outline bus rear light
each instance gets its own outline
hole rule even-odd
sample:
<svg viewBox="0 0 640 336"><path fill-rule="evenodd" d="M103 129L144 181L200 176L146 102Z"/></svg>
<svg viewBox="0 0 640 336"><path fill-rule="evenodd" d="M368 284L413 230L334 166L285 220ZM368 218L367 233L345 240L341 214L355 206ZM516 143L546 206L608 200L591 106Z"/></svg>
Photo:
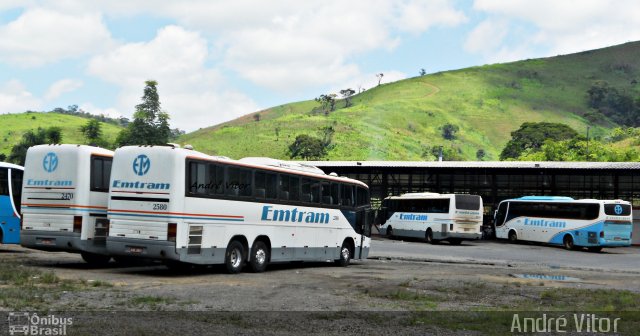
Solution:
<svg viewBox="0 0 640 336"><path fill-rule="evenodd" d="M82 216L74 216L73 223L73 232L76 233L81 233L82 225Z"/></svg>
<svg viewBox="0 0 640 336"><path fill-rule="evenodd" d="M177 228L177 223L168 223L167 236L167 240L169 241L176 242Z"/></svg>

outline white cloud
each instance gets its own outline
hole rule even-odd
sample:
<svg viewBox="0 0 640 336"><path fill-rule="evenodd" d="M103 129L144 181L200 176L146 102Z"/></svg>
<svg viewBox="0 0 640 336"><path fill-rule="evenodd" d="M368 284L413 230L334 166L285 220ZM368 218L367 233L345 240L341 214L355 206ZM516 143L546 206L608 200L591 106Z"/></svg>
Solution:
<svg viewBox="0 0 640 336"><path fill-rule="evenodd" d="M632 0L584 0L577 3L566 1L544 0L513 0L509 1L491 0L475 0L474 9L489 14L488 22L510 22L505 30L512 38L510 43L503 43L498 46L493 46L496 54L514 54L518 55L524 53L531 57L571 53L613 45L640 39L640 2ZM532 55L533 51L542 49L547 51L536 55ZM509 52L505 49L517 49L525 52ZM485 55L492 54L485 51Z"/></svg>
<svg viewBox="0 0 640 336"><path fill-rule="evenodd" d="M83 86L83 82L81 80L73 79L63 79L57 81L50 86L45 95L45 100L52 100L57 98L65 93L72 92L78 89Z"/></svg>
<svg viewBox="0 0 640 336"><path fill-rule="evenodd" d="M504 21L496 20L498 21L486 20L482 22L471 31L464 45L465 50L475 53L487 54L496 50L503 42L503 40L507 33L508 23Z"/></svg>
<svg viewBox="0 0 640 336"><path fill-rule="evenodd" d="M33 94L27 90L21 82L17 80L11 80L0 86L0 113L18 113L30 110L38 110L41 108L42 104L41 100L33 96Z"/></svg>
<svg viewBox="0 0 640 336"><path fill-rule="evenodd" d="M225 88L225 78L216 70L205 66L209 55L206 40L196 33L177 26L168 26L159 31L154 39L146 43L131 43L122 45L105 54L94 57L89 63L88 72L109 82L122 86L116 109L126 116L131 116L134 108L140 101L145 81L151 79L158 81L158 89L162 106L172 117L171 126L190 130L219 123L255 111L258 107L247 96Z"/></svg>
<svg viewBox="0 0 640 336"><path fill-rule="evenodd" d="M37 66L67 58L76 58L107 47L111 42L110 34L104 25L99 14L91 13L79 15L72 15L40 8L35 8L27 10L15 20L5 25L0 27L0 59L11 64L28 67Z"/></svg>

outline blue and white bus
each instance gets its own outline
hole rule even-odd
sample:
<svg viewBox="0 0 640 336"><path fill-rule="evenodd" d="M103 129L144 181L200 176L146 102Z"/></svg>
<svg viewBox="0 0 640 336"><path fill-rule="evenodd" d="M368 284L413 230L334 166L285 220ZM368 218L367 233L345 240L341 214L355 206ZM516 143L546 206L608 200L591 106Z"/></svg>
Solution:
<svg viewBox="0 0 640 336"><path fill-rule="evenodd" d="M230 273L240 272L246 262L256 272L263 272L270 262L305 261L323 261L332 260L346 267L351 259L367 258L370 245L371 213L368 187L364 183L344 177L327 175L317 167L265 158L247 158L239 160L211 156L188 149L163 146L129 146L116 149L114 156L108 214L110 225L107 249L114 256L133 256L162 260L169 266L224 264Z"/></svg>
<svg viewBox="0 0 640 336"><path fill-rule="evenodd" d="M0 162L0 244L20 244L20 222L21 216L20 212L23 172L23 167L10 163Z"/></svg>
<svg viewBox="0 0 640 336"><path fill-rule="evenodd" d="M604 247L622 247L631 245L632 231L632 209L630 203L622 200L603 200L587 199L575 200L569 197L549 196L527 196L521 198L505 200L500 203L494 217L495 229L497 238L508 239L512 242L519 240L541 242L556 245L562 245L568 249L577 249L585 247L590 251L598 252Z"/></svg>
<svg viewBox="0 0 640 336"><path fill-rule="evenodd" d="M64 144L60 145L41 145L30 147L27 152L22 197L22 221L21 244L25 247L48 251L62 251L79 253L86 262L93 264L105 264L111 259L106 250L107 222L107 210L109 182L113 152L103 148L83 145Z"/></svg>

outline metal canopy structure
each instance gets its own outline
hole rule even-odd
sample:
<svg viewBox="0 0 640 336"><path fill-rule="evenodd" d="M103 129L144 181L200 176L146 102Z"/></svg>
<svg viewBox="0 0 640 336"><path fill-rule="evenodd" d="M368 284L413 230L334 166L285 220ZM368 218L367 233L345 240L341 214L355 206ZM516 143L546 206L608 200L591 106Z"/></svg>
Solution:
<svg viewBox="0 0 640 336"><path fill-rule="evenodd" d="M407 161L308 161L304 162L317 167L328 173L335 173L362 181L369 185L374 204L385 197L410 192L467 193L482 196L488 214L501 200L531 195L569 196L578 199L590 198L597 199L623 199L631 202L636 206L640 206L640 163L636 162L533 162L511 161L447 161L437 162Z"/></svg>

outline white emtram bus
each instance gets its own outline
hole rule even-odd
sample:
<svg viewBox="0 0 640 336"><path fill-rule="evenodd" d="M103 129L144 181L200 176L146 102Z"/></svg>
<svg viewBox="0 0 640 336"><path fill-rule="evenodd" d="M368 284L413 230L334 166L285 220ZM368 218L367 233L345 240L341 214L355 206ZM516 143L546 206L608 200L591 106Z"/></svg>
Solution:
<svg viewBox="0 0 640 336"><path fill-rule="evenodd" d="M521 198L505 200L500 203L494 217L496 237L514 241L521 240L539 242L557 245L563 245L567 249L578 249L586 246L589 251L598 252L604 247L611 247L630 246L632 233L632 209L630 203L622 200L603 200L587 199L575 200L569 197L553 196L526 196Z"/></svg>
<svg viewBox="0 0 640 336"><path fill-rule="evenodd" d="M370 205L368 188L365 184L355 180L325 174L315 167L263 158L248 158L240 160L211 156L188 149L162 146L130 146L117 149L115 153L108 213L110 228L107 243L108 250L112 255L133 256L163 260L168 266L182 267L189 264L224 264L230 273L240 272L246 261L254 272L263 272L270 262L333 260L346 266L352 258L367 258L370 245Z"/></svg>
<svg viewBox="0 0 640 336"><path fill-rule="evenodd" d="M380 233L392 237L410 237L424 239L433 245L445 239L451 244L458 245L464 240L473 240L480 239L483 214L483 205L482 198L476 195L458 194L416 193L409 193L399 196L393 196L384 198L377 222L381 224Z"/></svg>
<svg viewBox="0 0 640 336"><path fill-rule="evenodd" d="M109 181L113 152L106 149L83 145L61 144L63 145L40 145L31 147L27 151L22 189L22 218L21 245L29 248L50 251L63 251L80 253L85 261L94 264L104 264L110 260L106 250L106 238L108 229L107 212Z"/></svg>

